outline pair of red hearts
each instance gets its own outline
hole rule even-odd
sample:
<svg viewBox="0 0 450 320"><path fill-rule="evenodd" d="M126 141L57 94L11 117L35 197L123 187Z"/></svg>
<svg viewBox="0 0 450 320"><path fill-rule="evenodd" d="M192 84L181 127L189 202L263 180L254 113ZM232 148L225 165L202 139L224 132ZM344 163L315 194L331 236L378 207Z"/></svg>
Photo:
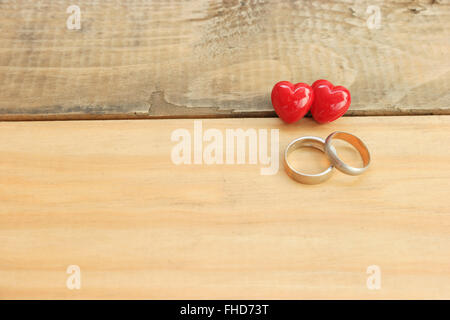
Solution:
<svg viewBox="0 0 450 320"><path fill-rule="evenodd" d="M327 80L318 80L311 86L304 83L293 84L287 81L282 81L276 84L273 89L271 94L272 104L278 116L284 121L288 123L294 123L304 117L309 110L314 118L318 123L326 123L331 122L339 118L346 113L351 103L351 98L350 93L345 87L339 86L335 86Z"/></svg>

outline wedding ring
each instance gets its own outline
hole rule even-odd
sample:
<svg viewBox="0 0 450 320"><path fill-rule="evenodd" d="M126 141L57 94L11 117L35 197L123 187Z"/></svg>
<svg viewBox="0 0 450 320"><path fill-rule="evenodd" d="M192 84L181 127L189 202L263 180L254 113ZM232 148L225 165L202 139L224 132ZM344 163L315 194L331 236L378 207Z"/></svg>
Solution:
<svg viewBox="0 0 450 320"><path fill-rule="evenodd" d="M309 174L303 173L299 171L292 167L288 160L289 155L295 150L304 147L313 147L325 153L325 140L318 137L308 136L299 138L291 142L287 147L285 151L284 160L285 168L287 173L290 177L298 182L305 184L318 184L323 182L327 180L331 177L333 170L333 164L324 171L320 173L316 174Z"/></svg>
<svg viewBox="0 0 450 320"><path fill-rule="evenodd" d="M340 171L349 175L359 175L366 171L369 166L370 162L370 154L366 145L357 137L351 134L344 132L335 132L329 135L325 141L325 152L333 165ZM361 157L363 161L363 167L359 168L350 166L346 164L339 158L335 149L331 143L333 139L338 139L343 140L351 144L359 152Z"/></svg>

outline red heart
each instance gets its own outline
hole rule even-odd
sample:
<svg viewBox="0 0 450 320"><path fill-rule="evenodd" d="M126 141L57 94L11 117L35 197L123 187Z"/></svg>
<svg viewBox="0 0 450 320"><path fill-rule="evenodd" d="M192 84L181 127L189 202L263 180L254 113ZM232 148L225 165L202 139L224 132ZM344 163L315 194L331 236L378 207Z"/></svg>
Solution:
<svg viewBox="0 0 450 320"><path fill-rule="evenodd" d="M300 83L294 85L287 81L281 81L274 86L271 96L272 104L278 116L284 121L288 123L293 123L299 120L309 111L313 101L314 94L312 89L308 84Z"/></svg>
<svg viewBox="0 0 450 320"><path fill-rule="evenodd" d="M351 103L351 96L349 91L344 86L333 86L333 84L326 80L317 80L312 86L315 98L312 106L311 107L311 114L316 121L320 123L328 123L334 121L344 115L347 111Z"/></svg>

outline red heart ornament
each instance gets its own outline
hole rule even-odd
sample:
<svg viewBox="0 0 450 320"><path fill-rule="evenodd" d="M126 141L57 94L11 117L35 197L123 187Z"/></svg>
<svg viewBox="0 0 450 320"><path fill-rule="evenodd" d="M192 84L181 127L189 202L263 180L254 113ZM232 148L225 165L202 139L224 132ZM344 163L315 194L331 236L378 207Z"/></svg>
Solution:
<svg viewBox="0 0 450 320"><path fill-rule="evenodd" d="M311 107L311 114L316 121L320 123L328 123L334 121L344 115L347 111L351 103L351 96L349 91L344 86L333 86L333 84L326 80L318 80L311 86L314 91L314 101Z"/></svg>
<svg viewBox="0 0 450 320"><path fill-rule="evenodd" d="M307 84L303 83L293 84L287 81L281 81L274 86L271 96L272 104L278 116L287 123L293 123L301 119L310 109L313 102L314 93L312 88Z"/></svg>

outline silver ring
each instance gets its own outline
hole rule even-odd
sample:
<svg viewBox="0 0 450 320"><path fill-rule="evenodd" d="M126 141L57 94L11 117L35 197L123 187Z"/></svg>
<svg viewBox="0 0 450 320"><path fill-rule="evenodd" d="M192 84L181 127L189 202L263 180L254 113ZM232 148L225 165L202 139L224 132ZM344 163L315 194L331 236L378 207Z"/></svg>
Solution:
<svg viewBox="0 0 450 320"><path fill-rule="evenodd" d="M351 134L344 132L335 132L330 134L325 141L325 152L333 165L340 171L349 175L359 175L365 172L369 166L371 160L369 151L367 147L362 140L355 136ZM352 145L359 152L361 157L363 161L364 166L360 168L350 166L346 164L339 158L335 149L331 144L332 139L340 139L346 141Z"/></svg>
<svg viewBox="0 0 450 320"><path fill-rule="evenodd" d="M303 173L297 170L291 166L288 160L288 157L293 151L302 147L313 147L325 153L325 140L318 137L306 136L297 139L291 142L287 147L285 151L284 160L285 168L287 173L290 177L298 182L305 184L318 184L323 182L329 179L333 172L333 164L324 171L320 173L316 174L309 174Z"/></svg>

